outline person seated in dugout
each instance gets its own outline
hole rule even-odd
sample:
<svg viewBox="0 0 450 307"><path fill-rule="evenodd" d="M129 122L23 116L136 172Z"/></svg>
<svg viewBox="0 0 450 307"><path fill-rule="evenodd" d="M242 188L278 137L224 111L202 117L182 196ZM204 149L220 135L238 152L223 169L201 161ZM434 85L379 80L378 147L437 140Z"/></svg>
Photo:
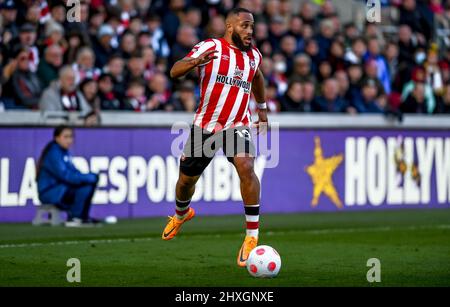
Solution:
<svg viewBox="0 0 450 307"><path fill-rule="evenodd" d="M65 224L68 227L80 227L99 223L99 221L90 217L89 213L91 206L93 197L99 178L97 174L93 173L82 174L72 163L72 156L68 149L72 146L74 139L74 134L73 129L64 125L54 128L53 139L44 148L38 161L37 166L37 174L36 178L38 187L39 200L44 204L52 204L68 213L68 218Z"/></svg>

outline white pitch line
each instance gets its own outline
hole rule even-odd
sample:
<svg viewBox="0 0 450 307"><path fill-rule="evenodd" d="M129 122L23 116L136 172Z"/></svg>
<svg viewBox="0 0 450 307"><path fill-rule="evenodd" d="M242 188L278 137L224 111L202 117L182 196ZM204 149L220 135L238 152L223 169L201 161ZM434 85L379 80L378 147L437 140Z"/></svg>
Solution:
<svg viewBox="0 0 450 307"><path fill-rule="evenodd" d="M450 224L442 224L438 225L426 225L418 226L396 227L376 227L354 228L346 228L340 229L336 228L313 230L303 230L281 231L269 231L264 234L268 236L290 234L295 233L302 233L316 235L336 233L345 233L368 232L382 232L403 230L404 231L426 229L450 229ZM61 241L47 242L17 243L19 244L4 244L0 245L0 249L13 248L33 247L54 246L74 245L83 244L109 244L118 243L141 242L145 242L154 240L157 238L152 238L128 238L106 239L82 240ZM208 237L221 238L220 234L198 234L194 235L185 235L185 237Z"/></svg>

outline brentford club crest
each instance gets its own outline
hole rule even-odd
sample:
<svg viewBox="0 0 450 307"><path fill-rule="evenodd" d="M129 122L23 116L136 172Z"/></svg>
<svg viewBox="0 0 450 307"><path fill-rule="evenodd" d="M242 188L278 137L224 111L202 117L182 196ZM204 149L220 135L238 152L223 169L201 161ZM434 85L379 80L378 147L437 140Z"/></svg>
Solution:
<svg viewBox="0 0 450 307"><path fill-rule="evenodd" d="M256 70L255 69L256 64L254 60L250 60L249 63L252 70Z"/></svg>
<svg viewBox="0 0 450 307"><path fill-rule="evenodd" d="M243 75L244 71L238 68L240 67L237 66L235 67L234 78L241 79L243 78Z"/></svg>

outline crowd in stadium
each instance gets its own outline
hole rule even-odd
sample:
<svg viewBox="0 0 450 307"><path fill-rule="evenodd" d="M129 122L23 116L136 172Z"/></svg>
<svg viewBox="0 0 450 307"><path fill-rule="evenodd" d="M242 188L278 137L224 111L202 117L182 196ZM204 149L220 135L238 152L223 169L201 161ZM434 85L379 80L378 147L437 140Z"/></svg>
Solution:
<svg viewBox="0 0 450 307"><path fill-rule="evenodd" d="M3 0L0 5L0 67L1 71L0 110L21 109L52 111L80 111L86 114L97 114L103 110L126 110L144 112L157 110L172 111L195 111L198 101L199 92L196 71L180 81L171 80L168 73L173 63L186 55L196 43L207 38L220 38L225 30L225 13L232 7L244 7L255 13L254 42L264 57L261 68L266 80L267 103L271 112L320 112L379 113L390 111L408 113L450 113L450 46L438 42L436 28L450 29L450 0L382 0L383 5L398 12L394 33L386 34L377 23L342 22L334 2L325 0L302 1L298 10L294 10L294 2L284 0L166 0L81 0L79 15L74 14L64 0ZM79 22L70 21L69 16L79 17Z"/></svg>

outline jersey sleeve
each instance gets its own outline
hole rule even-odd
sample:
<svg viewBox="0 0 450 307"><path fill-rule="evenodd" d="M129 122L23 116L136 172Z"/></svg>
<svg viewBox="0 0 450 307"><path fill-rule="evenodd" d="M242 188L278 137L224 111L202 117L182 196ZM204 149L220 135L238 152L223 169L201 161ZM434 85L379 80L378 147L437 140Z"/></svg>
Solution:
<svg viewBox="0 0 450 307"><path fill-rule="evenodd" d="M213 40L207 39L209 40L200 41L202 42L197 43L187 55L186 57L197 58L202 54L207 51L210 50L215 50L216 45L215 44Z"/></svg>

